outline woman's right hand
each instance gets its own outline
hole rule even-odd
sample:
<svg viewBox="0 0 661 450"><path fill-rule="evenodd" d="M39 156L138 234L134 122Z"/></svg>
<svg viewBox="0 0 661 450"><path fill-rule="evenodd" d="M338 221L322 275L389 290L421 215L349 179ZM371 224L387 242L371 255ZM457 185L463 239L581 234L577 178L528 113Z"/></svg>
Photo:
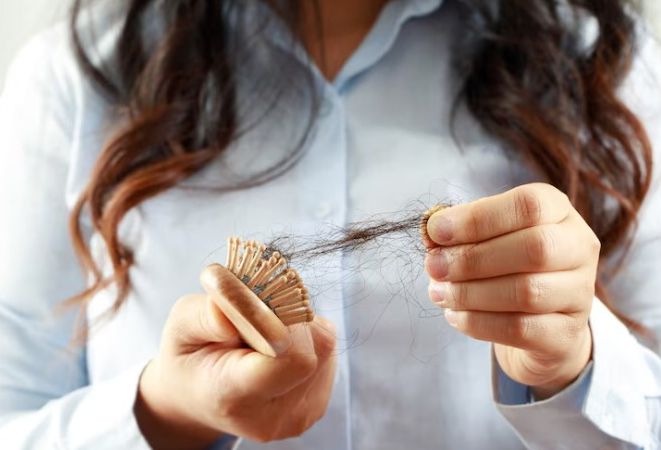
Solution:
<svg viewBox="0 0 661 450"><path fill-rule="evenodd" d="M185 296L178 300L171 311L163 332L159 354L148 364L141 377L134 411L143 435L154 449L188 449L205 448L224 434L229 434L263 442L301 435L325 414L334 380L336 360L334 353L335 337L333 325L318 316L312 323L290 326L291 342L288 348L275 358L263 355L242 345L237 331L210 296L194 294Z"/></svg>

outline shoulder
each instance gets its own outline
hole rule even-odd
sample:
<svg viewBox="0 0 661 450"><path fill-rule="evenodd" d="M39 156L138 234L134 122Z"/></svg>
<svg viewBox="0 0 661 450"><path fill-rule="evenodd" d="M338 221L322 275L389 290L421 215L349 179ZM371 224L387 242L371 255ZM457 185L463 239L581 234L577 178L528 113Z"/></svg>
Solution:
<svg viewBox="0 0 661 450"><path fill-rule="evenodd" d="M35 134L50 136L54 133L70 138L74 132L74 128L81 113L82 99L88 89L85 77L77 62L66 23L59 23L31 37L18 52L8 68L5 84L0 99L0 110L4 115L3 120L22 130L33 129ZM39 137L23 133L21 140L32 142ZM18 130L9 130L5 128L3 134L10 133L17 134Z"/></svg>
<svg viewBox="0 0 661 450"><path fill-rule="evenodd" d="M79 79L78 70L73 51L70 45L66 26L62 23L48 29L31 38L19 51L9 67L3 97L18 95L24 96L29 93L64 92L71 89L71 85L75 80Z"/></svg>
<svg viewBox="0 0 661 450"><path fill-rule="evenodd" d="M68 37L65 24L58 24L40 33L29 40L19 51L10 64L0 99L0 112L2 116L1 130L3 139L13 137L24 143L36 143L39 135L44 136L48 133L69 133L71 129L73 112L81 77L72 51L68 43Z"/></svg>
<svg viewBox="0 0 661 450"><path fill-rule="evenodd" d="M44 139L55 135L72 142L83 134L94 134L105 125L104 121L112 106L94 82L90 80L79 63L68 20L64 20L35 35L17 53L9 67L0 99L0 113L3 117L2 134L18 136L23 143L36 143L40 135ZM77 28L86 54L94 64L107 60L113 49L123 16L118 8L100 7L95 6L81 11ZM106 2L97 2L93 5L101 5Z"/></svg>
<svg viewBox="0 0 661 450"><path fill-rule="evenodd" d="M15 56L9 68L0 100L0 139L4 144L0 151L0 162L3 166L12 165L19 170L46 174L50 177L63 176L73 176L80 172L85 175L97 154L105 133L111 105L86 76L78 63L66 23L59 23L31 38ZM70 186L73 179L66 182Z"/></svg>
<svg viewBox="0 0 661 450"><path fill-rule="evenodd" d="M32 37L19 51L9 67L3 97L29 94L40 95L42 100L48 100L51 107L59 104L67 109L81 103L79 96L95 97L96 89L87 79L78 61L70 29L69 20L64 20ZM123 15L119 7L103 6L102 2L98 2L93 6L81 11L77 26L84 50L92 62L97 64L101 61L106 61L114 46Z"/></svg>

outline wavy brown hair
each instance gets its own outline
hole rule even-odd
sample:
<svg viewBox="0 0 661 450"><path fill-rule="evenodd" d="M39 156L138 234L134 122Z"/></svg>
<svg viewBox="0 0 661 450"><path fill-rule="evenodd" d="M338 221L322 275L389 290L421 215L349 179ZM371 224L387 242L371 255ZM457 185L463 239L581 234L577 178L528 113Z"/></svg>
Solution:
<svg viewBox="0 0 661 450"><path fill-rule="evenodd" d="M73 42L81 68L121 114L122 124L103 149L70 218L71 235L83 267L94 276L90 287L70 301L82 302L112 282L119 289L114 308L119 308L130 290L129 270L133 263L132 250L118 239L118 224L130 209L191 177L227 151L247 129L237 97L237 81L243 62L258 51L272 59L283 75L268 91L277 94L256 99L265 111L277 104L290 83L306 91L310 106L308 125L289 153L269 167L227 187L233 190L264 183L286 172L303 152L306 136L313 127L320 96L308 74L283 56L275 47L255 45L267 32L269 22L256 19L255 7L277 4L277 19L290 28L293 41L300 33L300 1L180 0L123 0L119 22L120 32L112 52L94 63L88 54L94 38L82 35L80 23L85 10L82 0L75 0L71 21ZM628 245L637 215L650 184L652 160L651 146L641 122L617 96L617 90L629 71L636 48L635 8L623 0L457 0L467 24L456 66L464 84L457 104L464 104L485 130L511 150L524 157L543 179L565 192L602 242L602 260ZM81 224L82 212L88 211L93 227L105 240L113 271L109 277L103 276L92 257ZM248 41L236 38L237 24L253 23ZM580 16L594 24L594 41L586 38L586 26L575 26ZM597 283L597 294L610 305L604 287L604 274ZM272 71L257 78L260 84L272 83ZM143 32L147 24L161 24L151 36ZM635 328L635 323L620 315L627 324Z"/></svg>

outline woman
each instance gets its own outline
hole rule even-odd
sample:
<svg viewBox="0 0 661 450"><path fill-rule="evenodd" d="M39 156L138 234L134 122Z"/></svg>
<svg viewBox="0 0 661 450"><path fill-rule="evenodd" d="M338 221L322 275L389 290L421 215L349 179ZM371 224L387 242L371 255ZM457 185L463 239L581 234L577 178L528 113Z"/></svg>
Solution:
<svg viewBox="0 0 661 450"><path fill-rule="evenodd" d="M660 335L661 193L652 165L659 124L658 50L626 1L525 1L433 0L274 2L129 0L74 7L72 45L60 27L34 40L13 65L2 100L2 237L0 299L0 440L5 448L278 448L287 449L520 448L661 448L661 359L651 349ZM314 307L323 318L295 330L291 346L273 359L245 348L220 308L200 292L197 277L226 236L306 235L403 210L415 200L430 204L441 198L459 204L432 215L426 231L434 242L423 265L430 278L414 276L423 266L403 242L328 257L302 268L305 281L317 290ZM81 311L87 338L82 345L75 342ZM428 294L441 311L417 302Z"/></svg>

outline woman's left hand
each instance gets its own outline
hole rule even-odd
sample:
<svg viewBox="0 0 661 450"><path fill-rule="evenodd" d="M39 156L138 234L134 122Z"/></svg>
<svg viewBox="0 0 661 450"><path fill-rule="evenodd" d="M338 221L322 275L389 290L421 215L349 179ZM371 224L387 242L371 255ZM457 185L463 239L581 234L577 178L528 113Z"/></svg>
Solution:
<svg viewBox="0 0 661 450"><path fill-rule="evenodd" d="M429 252L425 264L431 279L429 290L431 299L445 309L445 316L449 323L468 336L494 343L495 356L504 372L515 381L532 387L536 398L548 398L570 384L583 370L591 358L592 340L588 322L594 291L600 244L597 237L571 204L566 195L551 185L537 183L520 186L504 193L466 204L449 207L434 214L428 222L427 231L432 240L439 245Z"/></svg>

